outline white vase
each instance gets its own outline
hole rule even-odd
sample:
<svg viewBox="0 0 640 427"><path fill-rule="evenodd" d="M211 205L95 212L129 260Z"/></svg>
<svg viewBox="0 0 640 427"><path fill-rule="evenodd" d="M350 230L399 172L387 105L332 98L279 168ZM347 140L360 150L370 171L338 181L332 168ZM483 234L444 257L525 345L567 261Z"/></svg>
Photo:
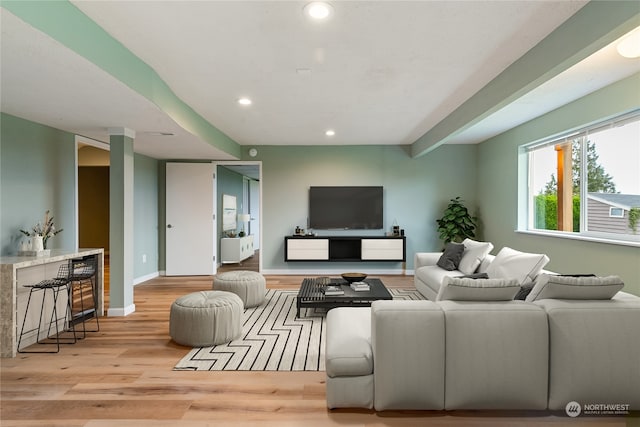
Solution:
<svg viewBox="0 0 640 427"><path fill-rule="evenodd" d="M43 251L44 249L43 241L43 237L41 236L33 236L31 240L31 250L36 252Z"/></svg>

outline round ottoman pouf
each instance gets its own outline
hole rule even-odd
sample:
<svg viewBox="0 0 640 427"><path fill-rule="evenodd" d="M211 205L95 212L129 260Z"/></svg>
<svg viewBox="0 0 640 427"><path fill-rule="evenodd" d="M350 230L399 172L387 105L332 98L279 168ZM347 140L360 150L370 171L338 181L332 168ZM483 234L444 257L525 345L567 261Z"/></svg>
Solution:
<svg viewBox="0 0 640 427"><path fill-rule="evenodd" d="M202 347L220 344L239 338L242 332L242 317L244 309L242 301L235 293L216 291L201 291L181 296L173 302L170 312L170 336L178 344L195 347Z"/></svg>
<svg viewBox="0 0 640 427"><path fill-rule="evenodd" d="M228 271L220 274L214 277L213 286L215 290L232 292L238 295L242 300L245 307L254 307L263 303L266 291L266 279L259 273L251 271Z"/></svg>

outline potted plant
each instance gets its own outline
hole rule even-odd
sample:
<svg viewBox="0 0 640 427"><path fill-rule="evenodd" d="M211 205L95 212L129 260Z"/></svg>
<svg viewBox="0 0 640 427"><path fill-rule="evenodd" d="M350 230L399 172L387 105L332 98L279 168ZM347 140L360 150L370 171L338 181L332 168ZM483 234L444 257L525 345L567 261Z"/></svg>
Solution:
<svg viewBox="0 0 640 427"><path fill-rule="evenodd" d="M440 238L446 243L453 242L460 242L467 238L471 238L475 237L475 230L477 226L477 217L471 216L459 196L454 199L451 199L441 218L436 220L438 226L437 230Z"/></svg>
<svg viewBox="0 0 640 427"><path fill-rule="evenodd" d="M41 237L43 244L43 249L47 249L49 239L63 231L63 229L56 229L54 223L54 217L50 215L50 209L45 212L44 222L39 222L30 230L20 229L20 232L27 236L40 239Z"/></svg>

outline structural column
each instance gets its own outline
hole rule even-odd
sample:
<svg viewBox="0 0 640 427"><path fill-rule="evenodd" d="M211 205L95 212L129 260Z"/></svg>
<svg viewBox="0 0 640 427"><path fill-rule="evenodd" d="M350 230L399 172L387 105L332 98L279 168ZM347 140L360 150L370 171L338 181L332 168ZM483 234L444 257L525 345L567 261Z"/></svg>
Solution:
<svg viewBox="0 0 640 427"><path fill-rule="evenodd" d="M110 255L110 295L108 316L125 316L135 311L133 296L133 236L134 194L134 157L133 144L135 136L135 131L125 128L109 128L110 142Z"/></svg>

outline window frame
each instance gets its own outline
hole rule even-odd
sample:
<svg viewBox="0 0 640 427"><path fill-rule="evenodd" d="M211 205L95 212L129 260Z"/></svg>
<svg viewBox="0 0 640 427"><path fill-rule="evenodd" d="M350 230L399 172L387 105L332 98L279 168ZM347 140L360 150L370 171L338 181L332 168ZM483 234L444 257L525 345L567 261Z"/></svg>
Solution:
<svg viewBox="0 0 640 427"><path fill-rule="evenodd" d="M609 209L609 217L614 218L624 218L624 208L612 206L610 206ZM613 212L615 210L619 210L621 213L622 214L618 215L613 214Z"/></svg>
<svg viewBox="0 0 640 427"><path fill-rule="evenodd" d="M589 134L604 129L622 125L629 122L640 121L640 108L587 125L558 133L529 143L521 144L518 148L518 211L516 232L519 233L578 240L590 241L628 246L640 247L640 234L627 234L609 233L598 231L589 231L587 221L587 199L581 195L587 195L587 168L581 168L580 187L580 230L575 232L540 229L534 228L535 216L535 205L531 196L536 189L531 188L533 169L531 163L531 153L544 147L570 141L580 137L586 141ZM587 143L581 143L581 159L587 159ZM614 218L624 218L624 209L623 216Z"/></svg>

